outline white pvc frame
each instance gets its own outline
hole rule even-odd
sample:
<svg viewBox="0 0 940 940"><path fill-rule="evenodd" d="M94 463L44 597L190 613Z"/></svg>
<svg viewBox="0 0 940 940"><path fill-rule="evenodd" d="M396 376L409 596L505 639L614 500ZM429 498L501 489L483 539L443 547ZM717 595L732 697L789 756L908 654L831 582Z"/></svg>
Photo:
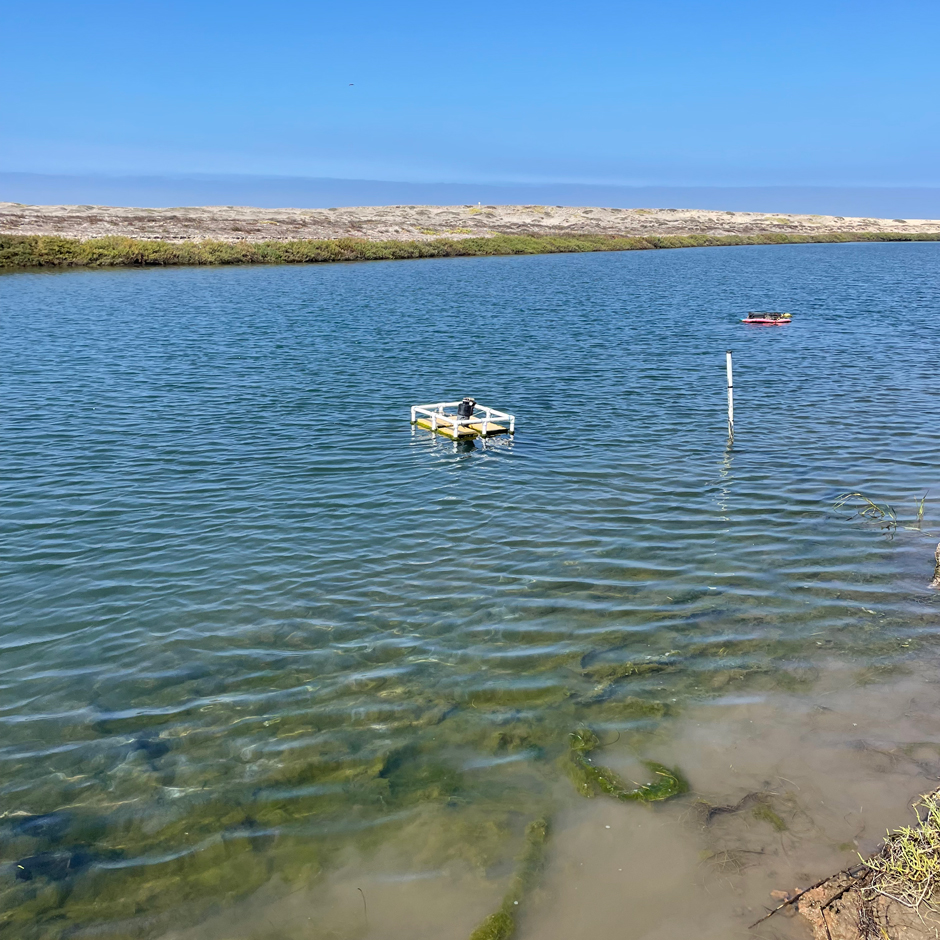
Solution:
<svg viewBox="0 0 940 940"><path fill-rule="evenodd" d="M437 430L439 424L452 426L456 440L460 426L468 426L472 424L478 424L482 425L480 433L482 437L486 437L489 423L497 421L509 421L509 433L514 435L515 416L479 404L475 405L474 411L483 410L482 420L475 414L468 418L462 418L456 415L445 414L444 408L455 408L460 405L462 401L454 401L415 406L411 407L411 423L416 424L418 414L430 418L433 432Z"/></svg>

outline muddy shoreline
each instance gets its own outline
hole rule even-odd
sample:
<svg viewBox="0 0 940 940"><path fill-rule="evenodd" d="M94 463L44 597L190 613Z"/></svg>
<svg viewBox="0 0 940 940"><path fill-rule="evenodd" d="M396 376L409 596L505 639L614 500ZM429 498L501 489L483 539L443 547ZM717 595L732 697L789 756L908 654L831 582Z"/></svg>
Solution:
<svg viewBox="0 0 940 940"><path fill-rule="evenodd" d="M397 206L320 209L272 209L224 206L165 208L141 208L80 205L58 206L32 206L0 202L0 233L8 235L53 236L84 240L116 236L173 243L208 240L229 243L246 243L344 239L421 242L501 236L600 236L613 237L688 236L736 237L791 236L810 237L859 234L940 235L940 220L851 218L847 217L681 209L536 206Z"/></svg>

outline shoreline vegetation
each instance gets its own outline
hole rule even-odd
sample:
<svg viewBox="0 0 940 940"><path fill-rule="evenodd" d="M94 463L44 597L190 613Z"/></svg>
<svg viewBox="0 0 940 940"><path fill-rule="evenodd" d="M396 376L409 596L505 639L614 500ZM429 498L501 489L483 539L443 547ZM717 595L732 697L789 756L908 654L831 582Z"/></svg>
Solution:
<svg viewBox="0 0 940 940"><path fill-rule="evenodd" d="M785 894L782 902L752 927L791 905L808 921L816 940L935 940L940 923L940 789L922 796L913 805L917 824L890 831L878 851L858 864L820 881L802 891Z"/></svg>
<svg viewBox="0 0 940 940"><path fill-rule="evenodd" d="M579 234L563 235L505 235L419 240L372 240L361 238L339 238L228 242L213 240L175 242L117 236L83 239L49 235L0 234L0 268L127 267L271 264L298 264L454 257L474 257L760 245L815 244L827 243L940 241L940 232L856 232L764 233L749 235L723 235L701 234L624 236Z"/></svg>

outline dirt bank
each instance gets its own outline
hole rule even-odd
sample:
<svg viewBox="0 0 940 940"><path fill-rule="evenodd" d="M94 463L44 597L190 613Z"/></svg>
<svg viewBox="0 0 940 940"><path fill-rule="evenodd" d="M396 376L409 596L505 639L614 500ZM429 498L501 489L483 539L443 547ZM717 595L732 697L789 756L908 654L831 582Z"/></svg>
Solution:
<svg viewBox="0 0 940 940"><path fill-rule="evenodd" d="M921 798L915 805L917 815L914 825L900 828L888 835L880 850L859 864L818 883L803 893L795 892L785 899L783 907L793 905L812 927L815 940L935 940L940 930L940 909L937 902L940 877L940 789Z"/></svg>
<svg viewBox="0 0 940 940"><path fill-rule="evenodd" d="M803 895L798 904L799 913L811 924L814 940L936 940L936 929L940 924L940 919L930 909L914 910L882 895L873 895L867 886L871 876L841 873Z"/></svg>
<svg viewBox="0 0 940 940"><path fill-rule="evenodd" d="M0 234L54 235L83 240L111 236L170 242L211 240L222 242L259 242L351 238L375 241L425 241L501 235L556 236L588 235L609 236L739 236L788 235L819 236L831 233L900 233L913 235L940 234L940 220L906 220L673 209L624 209L542 206L403 206L320 209L263 209L247 207L195 207L158 209L96 206L30 206L0 202Z"/></svg>

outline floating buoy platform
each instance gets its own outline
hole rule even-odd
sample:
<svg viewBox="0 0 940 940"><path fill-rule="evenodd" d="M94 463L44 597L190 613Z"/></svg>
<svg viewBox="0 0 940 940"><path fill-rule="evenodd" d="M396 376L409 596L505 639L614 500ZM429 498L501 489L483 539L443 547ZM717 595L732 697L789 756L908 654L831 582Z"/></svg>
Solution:
<svg viewBox="0 0 940 940"><path fill-rule="evenodd" d="M477 437L485 438L501 434L515 434L515 416L477 403L471 398L462 401L446 402L411 406L411 423L419 427L442 435L453 440L471 440Z"/></svg>
<svg viewBox="0 0 940 940"><path fill-rule="evenodd" d="M751 312L741 322L748 324L777 326L787 324L791 322L791 314L787 313L769 312Z"/></svg>

